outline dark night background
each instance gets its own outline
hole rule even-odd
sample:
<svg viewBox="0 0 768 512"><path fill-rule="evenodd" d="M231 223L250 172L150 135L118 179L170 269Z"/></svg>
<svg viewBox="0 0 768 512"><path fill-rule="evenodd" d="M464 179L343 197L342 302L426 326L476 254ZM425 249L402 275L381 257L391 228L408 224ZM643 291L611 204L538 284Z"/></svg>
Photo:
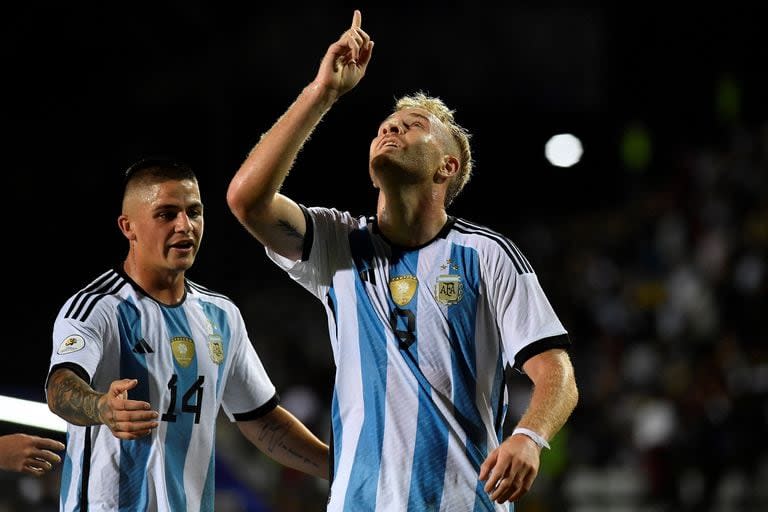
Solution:
<svg viewBox="0 0 768 512"><path fill-rule="evenodd" d="M249 149L313 77L327 46L349 25L354 4L349 7L230 7L200 1L91 6L33 5L5 19L3 33L5 147L6 281L17 346L24 346L25 373L8 381L37 386L47 370L49 327L61 302L124 254L125 245L117 228L120 172L141 155L161 153L178 155L198 168L206 210L206 237L192 278L238 298L251 286L292 285L276 271L225 207L226 185ZM717 81L727 74L742 81L748 117L765 116L768 50L762 16L753 12L661 12L635 9L486 7L435 3L422 6L363 9L363 27L377 43L366 78L334 107L303 152L284 190L305 204L327 204L368 214L376 202L366 171L368 142L398 95L421 89L441 97L457 111L457 120L473 133L476 176L455 204L453 213L501 228L541 216L565 216L622 202L632 192L619 168L619 139L626 124L638 119L653 127L657 159L674 147L718 134L712 131ZM570 170L550 166L544 158L543 144L558 131L574 132L585 141L584 160ZM5 374L20 366L12 351L3 360Z"/></svg>
<svg viewBox="0 0 768 512"><path fill-rule="evenodd" d="M306 379L305 367L290 368L292 353L259 342L295 327L296 309L313 322L321 357L330 357L320 305L275 267L225 207L226 186L248 151L313 77L326 48L350 25L354 7L362 10L362 25L377 45L363 82L335 104L301 154L283 190L301 203L333 206L359 213L372 213L376 198L367 176L367 144L399 95L420 90L442 97L473 136L475 175L450 212L486 224L521 242L528 226L552 226L574 217L607 215L666 182L684 154L695 147L724 148L732 122L756 131L768 117L768 32L764 11L726 5L670 9L636 4L611 8L566 6L560 2L542 8L517 4L487 8L477 3L393 3L385 7L304 5L267 6L256 2L221 3L192 1L85 5L19 4L1 20L4 144L3 158L6 351L0 362L0 391L41 401L51 347L50 330L61 303L125 254L126 245L117 227L120 172L139 157L151 154L174 154L197 168L206 209L206 231L201 252L189 278L228 295L244 306L252 338L268 367L282 365L288 369L275 371L277 384ZM584 141L583 160L572 168L553 168L544 158L544 142L558 132L572 132ZM579 330L578 314L554 273L539 276L573 336L587 351L600 349ZM620 152L628 127L644 127L652 143L650 164L632 171ZM284 299L287 307L258 315L258 301Z"/></svg>

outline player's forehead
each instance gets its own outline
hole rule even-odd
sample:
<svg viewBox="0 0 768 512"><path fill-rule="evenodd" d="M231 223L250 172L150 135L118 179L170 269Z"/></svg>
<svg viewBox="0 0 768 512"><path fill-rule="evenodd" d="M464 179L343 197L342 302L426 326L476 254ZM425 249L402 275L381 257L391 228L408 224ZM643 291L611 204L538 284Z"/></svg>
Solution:
<svg viewBox="0 0 768 512"><path fill-rule="evenodd" d="M196 180L192 179L165 179L145 182L137 185L130 196L133 200L151 207L159 207L172 205L176 205L180 207L187 207L191 205L202 205L199 188Z"/></svg>
<svg viewBox="0 0 768 512"><path fill-rule="evenodd" d="M388 116L381 124L384 124L389 121L394 120L419 119L431 123L439 122L433 114L424 108L420 107L407 107L402 109L395 111Z"/></svg>
<svg viewBox="0 0 768 512"><path fill-rule="evenodd" d="M192 179L182 179L180 180L167 180L159 182L155 185L156 198L159 200L166 198L187 202L196 202L200 203L200 193L197 181Z"/></svg>

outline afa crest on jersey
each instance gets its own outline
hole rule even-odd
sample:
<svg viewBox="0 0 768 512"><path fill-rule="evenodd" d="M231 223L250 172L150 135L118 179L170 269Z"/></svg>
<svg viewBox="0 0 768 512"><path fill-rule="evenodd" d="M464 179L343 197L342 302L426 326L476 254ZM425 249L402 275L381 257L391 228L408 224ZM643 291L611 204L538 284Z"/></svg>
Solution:
<svg viewBox="0 0 768 512"><path fill-rule="evenodd" d="M223 341L220 335L213 333L215 334L209 334L208 339L208 343L209 353L212 360L215 364L221 364L224 360L224 350Z"/></svg>
<svg viewBox="0 0 768 512"><path fill-rule="evenodd" d="M216 364L221 364L224 360L224 346L222 338L216 331L216 325L210 318L206 318L206 328L208 339L208 344L209 354L212 360Z"/></svg>
<svg viewBox="0 0 768 512"><path fill-rule="evenodd" d="M438 275L435 290L435 296L438 301L439 302L446 305L452 305L457 303L463 298L463 284L460 275L450 274Z"/></svg>

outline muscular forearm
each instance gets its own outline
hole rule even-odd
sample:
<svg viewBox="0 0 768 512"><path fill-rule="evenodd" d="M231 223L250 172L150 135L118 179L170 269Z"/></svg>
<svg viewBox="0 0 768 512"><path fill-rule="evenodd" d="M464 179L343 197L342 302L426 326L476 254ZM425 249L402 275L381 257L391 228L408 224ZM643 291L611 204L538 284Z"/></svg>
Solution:
<svg viewBox="0 0 768 512"><path fill-rule="evenodd" d="M566 352L562 351L552 351L552 353L541 354L535 357L536 361L532 361L526 364L525 370L534 383L530 404L520 420L517 426L529 429L537 433L546 439L550 439L560 430L567 420L575 407L578 400L578 392L575 381L573 368Z"/></svg>
<svg viewBox="0 0 768 512"><path fill-rule="evenodd" d="M278 407L273 412L258 420L246 422L239 422L238 426L245 436L264 453L277 462L285 466L325 479L329 479L329 453L328 446L311 433L302 423L282 407Z"/></svg>
<svg viewBox="0 0 768 512"><path fill-rule="evenodd" d="M47 397L49 409L56 414L72 424L84 426L102 423L99 414L99 401L103 394L95 391L84 381L73 372L66 369L59 369L49 378Z"/></svg>
<svg viewBox="0 0 768 512"><path fill-rule="evenodd" d="M330 108L336 99L337 93L314 82L305 88L294 102L251 151L232 181L228 191L228 202L237 215L241 217L268 205L281 186L302 147L324 115Z"/></svg>

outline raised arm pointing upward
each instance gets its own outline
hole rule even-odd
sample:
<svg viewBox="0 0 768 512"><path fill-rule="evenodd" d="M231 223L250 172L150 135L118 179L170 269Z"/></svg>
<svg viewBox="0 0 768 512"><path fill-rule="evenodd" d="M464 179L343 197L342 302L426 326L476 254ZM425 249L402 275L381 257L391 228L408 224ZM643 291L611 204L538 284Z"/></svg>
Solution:
<svg viewBox="0 0 768 512"><path fill-rule="evenodd" d="M343 33L338 40L330 45L321 63L316 77L302 92L296 100L250 153L231 183L228 194L228 201L235 215L259 241L284 256L291 258L300 258L306 228L305 219L298 205L287 197L279 193L280 187L292 166L300 149L324 115L338 98L357 85L364 75L370 60L374 43L361 27L361 13L356 9L350 28Z"/></svg>

